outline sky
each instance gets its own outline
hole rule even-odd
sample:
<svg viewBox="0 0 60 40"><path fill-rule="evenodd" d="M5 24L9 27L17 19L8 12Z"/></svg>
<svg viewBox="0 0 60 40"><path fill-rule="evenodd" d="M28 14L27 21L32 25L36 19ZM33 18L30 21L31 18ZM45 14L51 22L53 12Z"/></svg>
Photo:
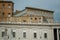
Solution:
<svg viewBox="0 0 60 40"><path fill-rule="evenodd" d="M53 10L54 12L53 17L54 15L54 19L56 22L60 22L60 0L12 0L14 3L14 10L22 10L26 7L32 7L45 9L49 10Z"/></svg>

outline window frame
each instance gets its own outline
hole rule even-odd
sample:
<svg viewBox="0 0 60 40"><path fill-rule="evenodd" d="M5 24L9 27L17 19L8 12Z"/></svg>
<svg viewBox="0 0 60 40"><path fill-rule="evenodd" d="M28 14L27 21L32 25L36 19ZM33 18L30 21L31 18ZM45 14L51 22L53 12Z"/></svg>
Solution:
<svg viewBox="0 0 60 40"><path fill-rule="evenodd" d="M5 33L6 32L2 32L2 37L4 37Z"/></svg>
<svg viewBox="0 0 60 40"><path fill-rule="evenodd" d="M13 32L13 38L17 37L16 36L15 34L17 33Z"/></svg>
<svg viewBox="0 0 60 40"><path fill-rule="evenodd" d="M23 38L26 38L26 32L23 32Z"/></svg>
<svg viewBox="0 0 60 40"><path fill-rule="evenodd" d="M44 33L44 38L47 38L47 33Z"/></svg>
<svg viewBox="0 0 60 40"><path fill-rule="evenodd" d="M34 38L37 38L37 33L34 33Z"/></svg>

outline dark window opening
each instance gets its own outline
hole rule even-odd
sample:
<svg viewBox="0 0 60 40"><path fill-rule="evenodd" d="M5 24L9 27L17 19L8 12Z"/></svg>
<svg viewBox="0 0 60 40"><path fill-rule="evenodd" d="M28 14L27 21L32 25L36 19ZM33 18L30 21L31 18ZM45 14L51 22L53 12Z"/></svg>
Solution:
<svg viewBox="0 0 60 40"><path fill-rule="evenodd" d="M15 32L13 32L13 37L15 37Z"/></svg>
<svg viewBox="0 0 60 40"><path fill-rule="evenodd" d="M6 32L2 32L2 37L4 37L5 33Z"/></svg>
<svg viewBox="0 0 60 40"><path fill-rule="evenodd" d="M60 33L59 35L59 40L60 40Z"/></svg>
<svg viewBox="0 0 60 40"><path fill-rule="evenodd" d="M7 14L10 15L10 13Z"/></svg>
<svg viewBox="0 0 60 40"><path fill-rule="evenodd" d="M2 16L4 16L4 12L3 11Z"/></svg>
<svg viewBox="0 0 60 40"><path fill-rule="evenodd" d="M44 33L44 38L47 38L47 33Z"/></svg>
<svg viewBox="0 0 60 40"><path fill-rule="evenodd" d="M26 38L26 32L23 32L23 37Z"/></svg>
<svg viewBox="0 0 60 40"><path fill-rule="evenodd" d="M26 22L26 20L23 20L23 22Z"/></svg>
<svg viewBox="0 0 60 40"><path fill-rule="evenodd" d="M34 19L37 20L37 18Z"/></svg>
<svg viewBox="0 0 60 40"><path fill-rule="evenodd" d="M38 37L37 36L36 32L35 34L34 32L34 38Z"/></svg>
<svg viewBox="0 0 60 40"><path fill-rule="evenodd" d="M57 29L52 30L54 31L54 40L57 40Z"/></svg>

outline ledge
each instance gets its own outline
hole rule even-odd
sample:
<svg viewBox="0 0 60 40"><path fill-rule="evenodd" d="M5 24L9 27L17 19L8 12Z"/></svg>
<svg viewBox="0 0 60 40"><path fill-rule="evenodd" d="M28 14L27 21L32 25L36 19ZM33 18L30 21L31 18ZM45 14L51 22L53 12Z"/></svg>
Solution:
<svg viewBox="0 0 60 40"><path fill-rule="evenodd" d="M60 23L27 23L15 22L0 22L0 25L51 25L60 26Z"/></svg>

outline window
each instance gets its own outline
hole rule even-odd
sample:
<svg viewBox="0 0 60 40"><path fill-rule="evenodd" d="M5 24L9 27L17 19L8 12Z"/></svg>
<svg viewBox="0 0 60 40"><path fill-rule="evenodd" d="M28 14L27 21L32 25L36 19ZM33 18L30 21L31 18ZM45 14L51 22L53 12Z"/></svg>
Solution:
<svg viewBox="0 0 60 40"><path fill-rule="evenodd" d="M9 18L11 16L9 12L8 15Z"/></svg>
<svg viewBox="0 0 60 40"><path fill-rule="evenodd" d="M4 12L3 11L2 16L4 16Z"/></svg>
<svg viewBox="0 0 60 40"><path fill-rule="evenodd" d="M6 4L2 4L3 9L5 5Z"/></svg>
<svg viewBox="0 0 60 40"><path fill-rule="evenodd" d="M34 32L34 38L38 37L37 36L36 32L35 34Z"/></svg>
<svg viewBox="0 0 60 40"><path fill-rule="evenodd" d="M4 37L5 33L6 32L2 32L2 37Z"/></svg>
<svg viewBox="0 0 60 40"><path fill-rule="evenodd" d="M44 33L44 38L47 38L47 33Z"/></svg>
<svg viewBox="0 0 60 40"><path fill-rule="evenodd" d="M34 19L37 20L37 18Z"/></svg>
<svg viewBox="0 0 60 40"><path fill-rule="evenodd" d="M10 4L8 4L8 8L11 8Z"/></svg>
<svg viewBox="0 0 60 40"><path fill-rule="evenodd" d="M23 22L26 22L26 20L23 20Z"/></svg>
<svg viewBox="0 0 60 40"><path fill-rule="evenodd" d="M13 37L15 37L15 32L13 32Z"/></svg>
<svg viewBox="0 0 60 40"><path fill-rule="evenodd" d="M26 32L23 32L23 38L26 38Z"/></svg>

